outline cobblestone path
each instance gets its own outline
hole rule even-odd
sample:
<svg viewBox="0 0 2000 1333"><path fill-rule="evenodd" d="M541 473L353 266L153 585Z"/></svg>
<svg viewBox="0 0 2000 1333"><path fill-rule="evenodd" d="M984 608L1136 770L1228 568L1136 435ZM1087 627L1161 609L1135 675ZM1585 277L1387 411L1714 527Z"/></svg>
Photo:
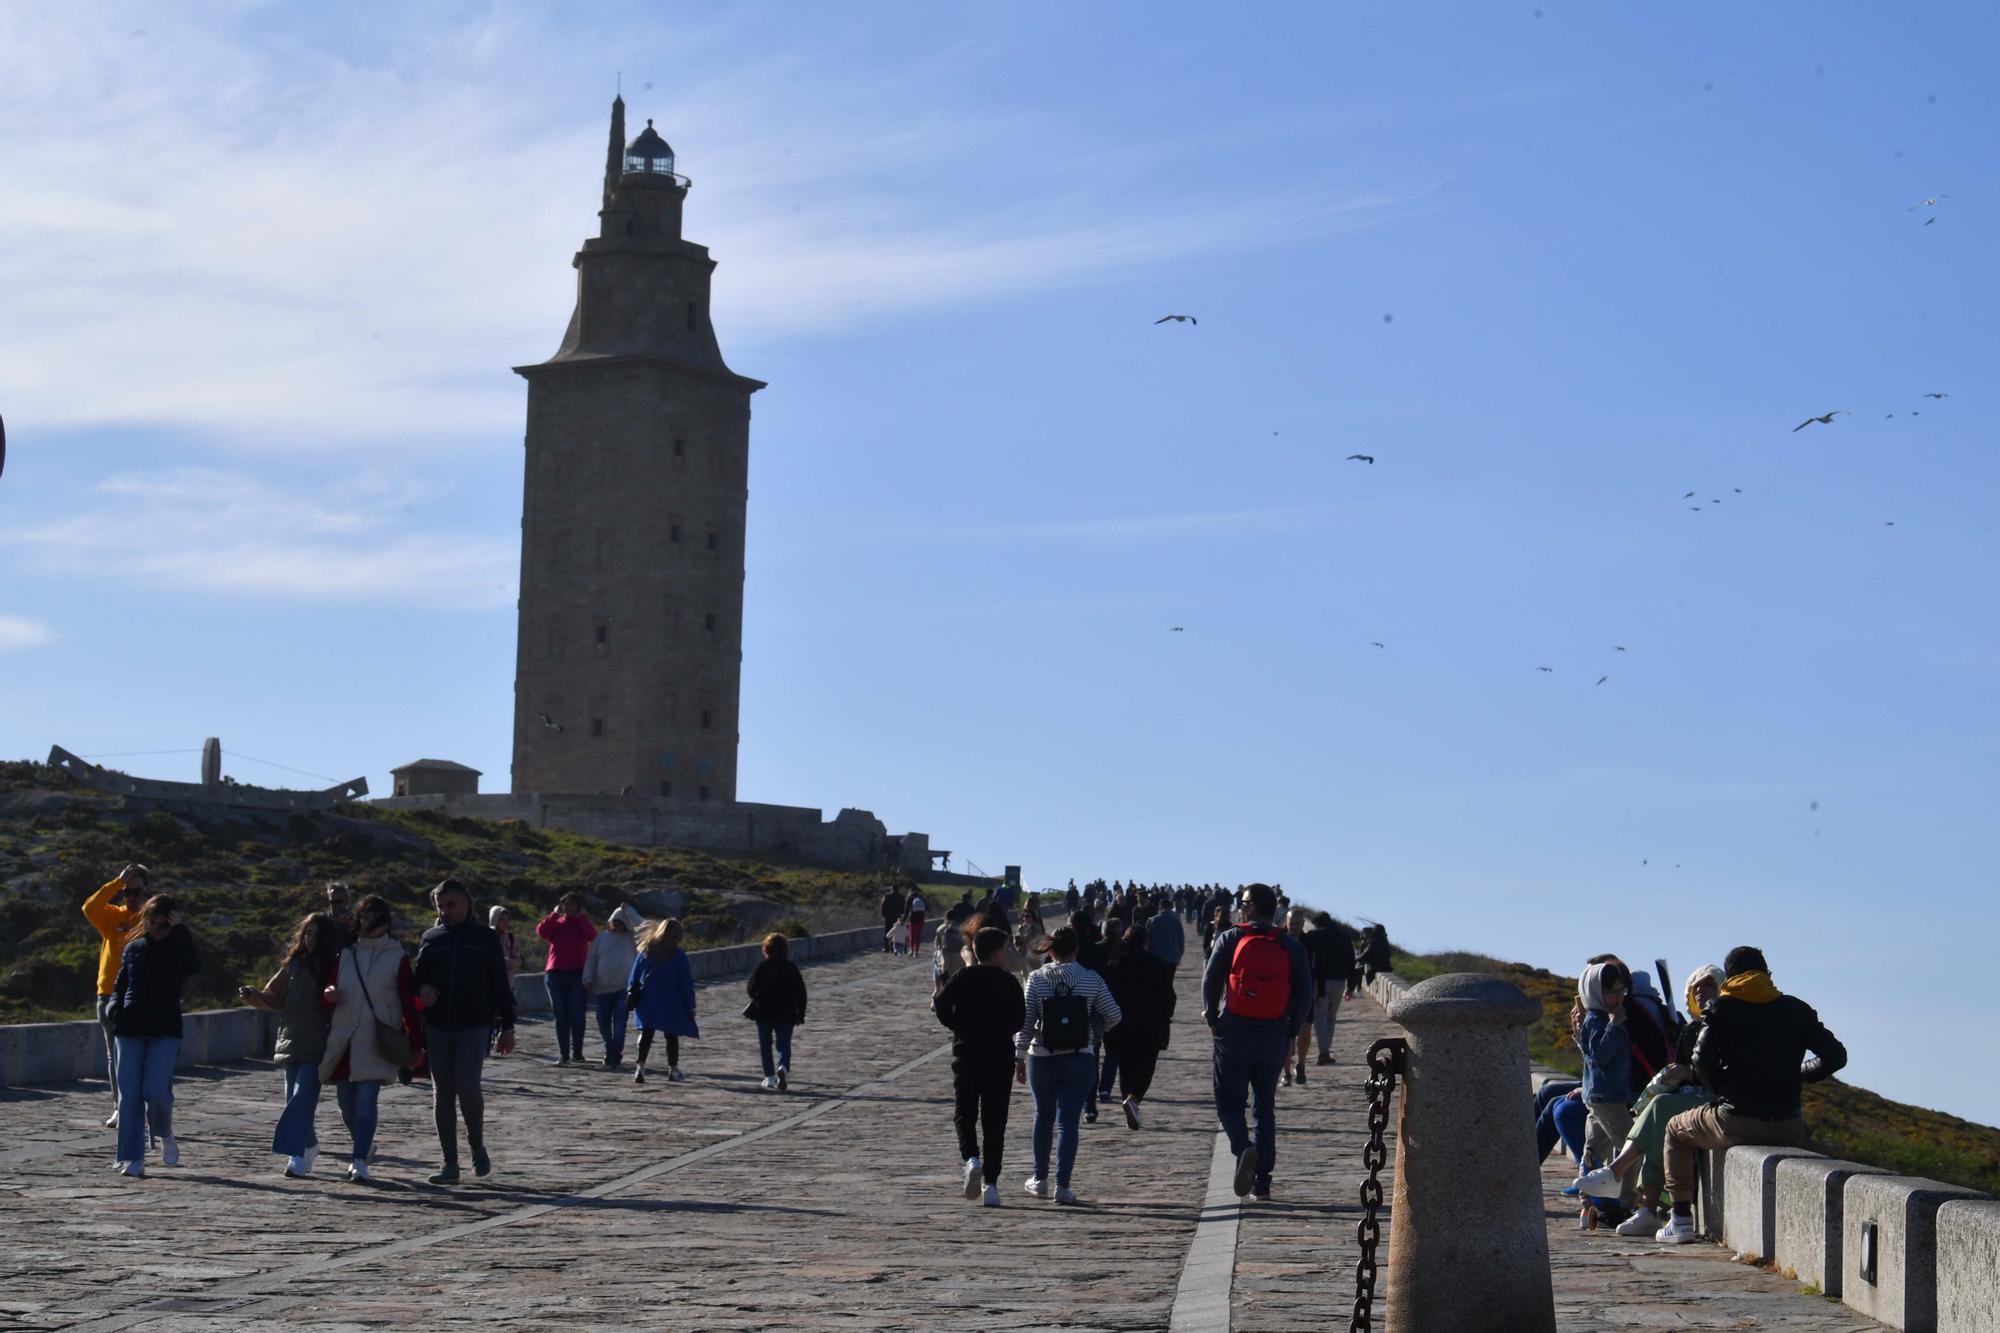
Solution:
<svg viewBox="0 0 2000 1333"><path fill-rule="evenodd" d="M1198 1224L1236 1229L1232 1286L1193 1327L1287 1330L1344 1327L1351 1300L1363 1133L1362 1059L1370 1042L1393 1031L1371 1000L1349 1001L1336 1037L1337 1064L1282 1092L1276 1201L1250 1207L1210 1200L1215 1134L1192 962L1182 969L1181 1021L1137 1134L1113 1108L1086 1132L1075 1183L1088 1206L1064 1209L1026 1197L1030 1101L1016 1090L999 1211L963 1200L950 1124L947 1037L925 1007L929 971L921 962L864 955L807 967L812 1020L799 1031L790 1093L760 1091L753 1027L739 1018L740 981L702 988L705 1040L685 1046L686 1082L638 1085L594 1066L555 1068L547 1025L523 1025L523 1054L488 1064L488 1134L496 1175L449 1191L422 1183L437 1159L426 1088L385 1090L374 1184L349 1185L340 1174L343 1133L329 1094L318 1124L327 1155L311 1180L285 1180L267 1148L279 1101L279 1075L261 1064L198 1070L179 1079L176 1112L184 1162L134 1182L113 1176L102 1083L0 1091L0 1328L174 1329L557 1328L1165 1329L1227 1275L1181 1282ZM1549 1221L1564 1329L1875 1328L1704 1245L1665 1255L1606 1235L1578 1236L1551 1178Z"/></svg>

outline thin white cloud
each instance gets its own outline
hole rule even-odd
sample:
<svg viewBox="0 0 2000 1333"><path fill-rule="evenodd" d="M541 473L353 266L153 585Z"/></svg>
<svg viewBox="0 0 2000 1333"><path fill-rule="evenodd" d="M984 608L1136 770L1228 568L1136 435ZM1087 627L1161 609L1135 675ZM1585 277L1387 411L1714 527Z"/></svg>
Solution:
<svg viewBox="0 0 2000 1333"><path fill-rule="evenodd" d="M417 448L428 438L517 432L523 392L506 367L544 357L558 343L574 292L568 257L594 224L606 108L581 108L573 76L614 44L579 21L510 17L432 26L408 10L379 51L353 52L316 39L312 22L273 38L270 10L212 11L205 27L153 6L26 4L0 9L0 330L14 420L43 428L120 422L170 424L280 447L369 438ZM633 114L658 117L698 179L688 210L691 234L717 247L717 316L729 348L909 310L985 300L1193 255L1372 225L1396 213L1397 199L1310 182L1282 196L1241 197L1223 181L1166 169L1175 145L1094 146L1021 115L966 103L950 65L894 72L743 54L762 43L678 30L627 56L675 71L671 92L632 91ZM1023 142L1038 144L1032 169L1018 157Z"/></svg>
<svg viewBox="0 0 2000 1333"><path fill-rule="evenodd" d="M52 628L43 621L23 616L0 615L0 652L24 651L53 644L57 637Z"/></svg>
<svg viewBox="0 0 2000 1333"><path fill-rule="evenodd" d="M93 489L112 501L78 514L0 534L0 541L22 547L39 571L121 581L137 580L173 588L316 599L353 600L477 610L506 605L515 595L519 553L507 542L450 533L398 531L393 526L425 488L371 473L303 495L286 492L248 475L202 468L116 475ZM105 542L110 530L135 534L130 542Z"/></svg>

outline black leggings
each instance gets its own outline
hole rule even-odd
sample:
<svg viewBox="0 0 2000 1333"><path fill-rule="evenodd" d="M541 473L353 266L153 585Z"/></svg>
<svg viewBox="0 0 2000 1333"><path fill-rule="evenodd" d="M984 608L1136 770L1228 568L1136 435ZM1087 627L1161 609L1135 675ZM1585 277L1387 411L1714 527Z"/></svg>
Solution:
<svg viewBox="0 0 2000 1333"><path fill-rule="evenodd" d="M680 1053L680 1040L677 1034L663 1032L665 1038L668 1064L670 1068L677 1067ZM655 1030L645 1028L641 1033L637 1056L639 1064L643 1065L647 1058L655 1036Z"/></svg>
<svg viewBox="0 0 2000 1333"><path fill-rule="evenodd" d="M1112 1044L1107 1036L1107 1043L1111 1044L1117 1060L1117 1074L1120 1086L1126 1095L1143 1099L1149 1090L1154 1077L1160 1052L1155 1044L1150 1040L1127 1044Z"/></svg>
<svg viewBox="0 0 2000 1333"><path fill-rule="evenodd" d="M955 1056L952 1063L954 1102L954 1122L962 1158L980 1157L986 1184L996 1184L1001 1170L1006 1126L1015 1064L1011 1049L996 1053L968 1053ZM984 1152L981 1148L980 1131L983 1130Z"/></svg>

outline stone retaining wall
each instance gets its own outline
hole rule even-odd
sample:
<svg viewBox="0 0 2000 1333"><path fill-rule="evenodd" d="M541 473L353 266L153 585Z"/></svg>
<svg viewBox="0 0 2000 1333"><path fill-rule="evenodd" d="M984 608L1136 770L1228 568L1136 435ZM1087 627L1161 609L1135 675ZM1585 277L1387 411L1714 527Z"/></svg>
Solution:
<svg viewBox="0 0 2000 1333"><path fill-rule="evenodd" d="M101 1078L105 1075L102 1030L94 1020L0 1026L0 1087ZM260 1009L241 1007L186 1013L183 1022L184 1036L177 1063L181 1068L269 1057L275 1038L276 1014ZM881 946L880 926L791 939L792 959L802 962L843 956ZM759 944L692 951L689 955L697 981L749 972L762 955ZM525 1013L547 1013L548 1003L541 973L525 973L515 978L516 1005Z"/></svg>
<svg viewBox="0 0 2000 1333"><path fill-rule="evenodd" d="M1907 1333L1993 1333L2000 1328L2000 1204L1977 1192L1793 1149L1744 1146L1718 1153L1698 1153L1697 1220L1704 1234L1748 1257L1765 1260L1865 1315ZM1385 1009L1409 984L1386 972L1363 986ZM1537 1068L1534 1079L1568 1076Z"/></svg>

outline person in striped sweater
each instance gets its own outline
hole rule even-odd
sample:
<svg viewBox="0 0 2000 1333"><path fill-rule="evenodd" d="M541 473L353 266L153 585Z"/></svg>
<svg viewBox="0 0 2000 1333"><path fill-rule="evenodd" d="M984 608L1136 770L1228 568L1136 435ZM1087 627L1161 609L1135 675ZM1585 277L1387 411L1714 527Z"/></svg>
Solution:
<svg viewBox="0 0 2000 1333"><path fill-rule="evenodd" d="M1066 924L1044 942L1050 960L1030 974L1025 993L1025 1020L1016 1041L1016 1080L1029 1086L1034 1104L1032 1139L1034 1174L1025 1184L1027 1192L1039 1198L1050 1197L1049 1161L1052 1145L1056 1152L1054 1198L1060 1205L1078 1202L1071 1186L1082 1108L1095 1083L1097 1051L1104 1032L1119 1024L1122 1014L1102 976L1076 962L1079 940L1076 930Z"/></svg>

